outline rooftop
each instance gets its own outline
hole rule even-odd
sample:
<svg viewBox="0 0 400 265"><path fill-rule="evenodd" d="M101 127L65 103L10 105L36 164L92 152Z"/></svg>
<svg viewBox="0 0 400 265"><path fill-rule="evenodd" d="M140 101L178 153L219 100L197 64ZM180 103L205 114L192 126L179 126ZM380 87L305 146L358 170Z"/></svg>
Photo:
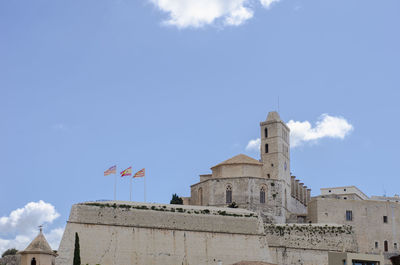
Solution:
<svg viewBox="0 0 400 265"><path fill-rule="evenodd" d="M255 159L243 154L239 154L214 166L211 168L219 167L217 166L227 165L242 164L257 165L262 166L263 164L259 161Z"/></svg>

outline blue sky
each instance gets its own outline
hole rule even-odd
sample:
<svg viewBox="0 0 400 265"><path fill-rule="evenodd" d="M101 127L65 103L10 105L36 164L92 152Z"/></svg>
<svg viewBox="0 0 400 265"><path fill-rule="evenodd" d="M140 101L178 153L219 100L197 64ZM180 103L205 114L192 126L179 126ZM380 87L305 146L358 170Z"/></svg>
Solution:
<svg viewBox="0 0 400 265"><path fill-rule="evenodd" d="M324 114L340 118L352 126L342 139L325 137L299 145L291 150L291 171L318 195L320 187L356 185L368 195L398 194L400 183L398 170L399 156L400 41L400 2L396 0L381 1L359 0L346 1L294 0L269 1L247 0L209 0L205 5L180 7L183 0L170 0L163 6L156 0L11 0L1 0L0 5L0 164L2 169L0 191L0 249L11 246L22 247L31 237L37 223L44 222L50 238L56 243L68 217L70 205L82 201L113 198L113 177L103 177L103 171L116 163L119 171L130 166L135 170L147 168L147 201L168 203L173 193L189 197L189 186L198 181L198 175L210 172L209 167L242 152L258 159L258 152L246 149L249 141L259 136L259 122L265 120L268 111L279 109L282 119L309 123L314 127ZM129 179L118 179L118 199L129 200ZM143 179L134 181L134 200L143 201ZM22 231L23 224L28 224L32 230ZM34 221L41 213L46 218Z"/></svg>

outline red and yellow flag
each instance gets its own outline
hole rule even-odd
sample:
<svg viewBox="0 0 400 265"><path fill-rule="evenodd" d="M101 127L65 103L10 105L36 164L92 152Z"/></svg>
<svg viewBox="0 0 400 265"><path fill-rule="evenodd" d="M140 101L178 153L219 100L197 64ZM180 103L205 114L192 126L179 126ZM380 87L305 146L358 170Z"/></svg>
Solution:
<svg viewBox="0 0 400 265"><path fill-rule="evenodd" d="M127 176L131 176L132 174L132 167L130 167L126 169L121 172L120 173L121 177Z"/></svg>
<svg viewBox="0 0 400 265"><path fill-rule="evenodd" d="M111 174L116 174L116 165L115 165L111 167L105 171L104 172L104 176L107 176Z"/></svg>
<svg viewBox="0 0 400 265"><path fill-rule="evenodd" d="M135 173L136 174L132 177L134 178L143 177L145 176L145 168L142 169Z"/></svg>

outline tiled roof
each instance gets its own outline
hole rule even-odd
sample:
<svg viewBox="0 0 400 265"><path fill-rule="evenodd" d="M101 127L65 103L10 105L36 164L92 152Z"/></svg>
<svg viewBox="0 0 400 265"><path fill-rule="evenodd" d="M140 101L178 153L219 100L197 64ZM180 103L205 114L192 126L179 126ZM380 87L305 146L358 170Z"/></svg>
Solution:
<svg viewBox="0 0 400 265"><path fill-rule="evenodd" d="M243 164L258 165L262 166L263 164L259 161L255 159L250 157L243 154L239 154L239 155L233 157L227 160L220 163L213 167L211 168L217 167L223 165Z"/></svg>

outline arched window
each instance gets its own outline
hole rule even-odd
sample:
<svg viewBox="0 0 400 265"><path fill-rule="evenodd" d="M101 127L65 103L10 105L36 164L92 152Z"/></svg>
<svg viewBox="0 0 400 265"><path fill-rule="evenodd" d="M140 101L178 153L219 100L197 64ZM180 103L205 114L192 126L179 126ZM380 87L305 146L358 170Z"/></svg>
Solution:
<svg viewBox="0 0 400 265"><path fill-rule="evenodd" d="M269 128L265 127L264 132L265 138L268 138L268 129Z"/></svg>
<svg viewBox="0 0 400 265"><path fill-rule="evenodd" d="M229 183L226 187L226 203L228 204L232 203L232 187Z"/></svg>
<svg viewBox="0 0 400 265"><path fill-rule="evenodd" d="M265 203L266 187L264 186L262 186L260 190L260 203L264 204Z"/></svg>
<svg viewBox="0 0 400 265"><path fill-rule="evenodd" d="M388 241L384 241L384 251L387 252L388 252Z"/></svg>
<svg viewBox="0 0 400 265"><path fill-rule="evenodd" d="M203 205L203 193L202 188L199 188L198 191L198 201L199 205Z"/></svg>
<svg viewBox="0 0 400 265"><path fill-rule="evenodd" d="M36 265L36 262L35 258L32 258L31 263L31 265Z"/></svg>
<svg viewBox="0 0 400 265"><path fill-rule="evenodd" d="M287 210L287 191L285 188L285 207Z"/></svg>

